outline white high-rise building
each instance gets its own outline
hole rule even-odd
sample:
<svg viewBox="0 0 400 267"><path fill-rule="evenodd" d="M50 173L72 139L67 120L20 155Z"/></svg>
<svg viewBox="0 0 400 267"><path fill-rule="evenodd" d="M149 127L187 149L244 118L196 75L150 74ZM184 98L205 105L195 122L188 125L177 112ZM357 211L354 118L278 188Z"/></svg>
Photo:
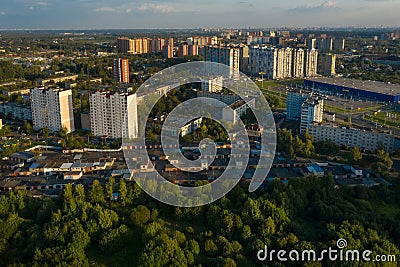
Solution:
<svg viewBox="0 0 400 267"><path fill-rule="evenodd" d="M291 78L292 76L292 59L293 49L291 48L282 48L278 50L277 59L278 63L277 64L277 71L276 78L279 79Z"/></svg>
<svg viewBox="0 0 400 267"><path fill-rule="evenodd" d="M315 97L311 97L308 99L302 104L301 113L300 132L303 133L308 129L310 124L314 122L318 122L318 123L322 122L323 118L323 99Z"/></svg>
<svg viewBox="0 0 400 267"><path fill-rule="evenodd" d="M274 79L301 78L308 76L315 76L316 74L318 52L315 49L306 51L302 49L268 47L264 46L251 46L249 52L249 72L253 75L260 75L260 73L265 73L263 78Z"/></svg>
<svg viewBox="0 0 400 267"><path fill-rule="evenodd" d="M138 134L137 101L137 97L136 94L121 93L117 92L112 93L108 92L95 92L90 95L90 117L92 133L96 136L107 136L111 138L137 138Z"/></svg>
<svg viewBox="0 0 400 267"><path fill-rule="evenodd" d="M305 77L315 77L317 74L318 56L318 51L314 49L310 49L312 50L307 50L305 54L305 58L304 63L305 63L304 68Z"/></svg>
<svg viewBox="0 0 400 267"><path fill-rule="evenodd" d="M292 65L293 69L292 74L294 78L303 78L304 76L304 64L305 54L304 50L300 48L301 49L294 50L293 55L293 63Z"/></svg>
<svg viewBox="0 0 400 267"><path fill-rule="evenodd" d="M47 127L52 132L56 132L64 128L69 132L75 131L74 124L72 90L37 88L38 87L31 89L31 104L33 127L36 131Z"/></svg>
<svg viewBox="0 0 400 267"><path fill-rule="evenodd" d="M263 46L254 46L249 48L249 67L251 74L255 75L259 75L259 73L265 73L264 78L272 79L276 79L277 73L277 63L278 51L276 48Z"/></svg>

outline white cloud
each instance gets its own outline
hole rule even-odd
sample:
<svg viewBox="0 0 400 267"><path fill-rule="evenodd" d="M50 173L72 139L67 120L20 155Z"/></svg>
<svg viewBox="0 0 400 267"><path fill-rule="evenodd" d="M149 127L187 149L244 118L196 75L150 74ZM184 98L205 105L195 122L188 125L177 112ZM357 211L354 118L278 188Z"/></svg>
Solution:
<svg viewBox="0 0 400 267"><path fill-rule="evenodd" d="M314 5L308 4L295 7L297 8L289 9L289 11L305 12L310 11L320 11L338 8L336 5L336 1L334 0L328 0L318 5Z"/></svg>
<svg viewBox="0 0 400 267"><path fill-rule="evenodd" d="M119 12L118 10L114 8L109 6L104 6L106 7L103 7L95 9L96 12Z"/></svg>
<svg viewBox="0 0 400 267"><path fill-rule="evenodd" d="M6 15L6 12L2 11L0 11L0 15Z"/></svg>
<svg viewBox="0 0 400 267"><path fill-rule="evenodd" d="M48 6L49 4L49 3L42 1L36 2L36 5L39 6Z"/></svg>
<svg viewBox="0 0 400 267"><path fill-rule="evenodd" d="M176 9L173 7L169 5L165 4L147 3L145 3L143 4L136 9L143 12L147 12L160 13L169 13L176 12Z"/></svg>

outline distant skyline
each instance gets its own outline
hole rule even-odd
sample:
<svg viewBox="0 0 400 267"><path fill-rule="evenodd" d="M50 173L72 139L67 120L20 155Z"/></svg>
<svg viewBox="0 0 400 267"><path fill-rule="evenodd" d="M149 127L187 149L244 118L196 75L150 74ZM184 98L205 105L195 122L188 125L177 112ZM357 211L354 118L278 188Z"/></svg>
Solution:
<svg viewBox="0 0 400 267"><path fill-rule="evenodd" d="M229 27L230 28L258 27L262 28L269 27L378 27L396 27L400 26L398 15L400 0L333 0L321 1L317 0L301 1L288 0L274 1L256 0L252 1L240 0L206 0L202 1L188 0L158 0L154 1L130 0L44 0L40 1L26 0L3 1L0 7L0 29L144 29Z"/></svg>

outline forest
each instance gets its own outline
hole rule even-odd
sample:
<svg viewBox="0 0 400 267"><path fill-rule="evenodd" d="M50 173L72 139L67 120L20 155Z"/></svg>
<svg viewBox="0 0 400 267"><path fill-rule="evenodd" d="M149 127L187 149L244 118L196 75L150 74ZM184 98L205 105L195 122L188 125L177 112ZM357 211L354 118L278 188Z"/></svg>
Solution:
<svg viewBox="0 0 400 267"><path fill-rule="evenodd" d="M272 182L253 193L248 192L248 182L242 181L225 197L207 206L191 208L182 208L165 205L147 196L135 182L116 181L112 178L94 182L90 188L67 185L62 196L55 198L30 198L25 191L11 192L0 199L0 266L227 266L304 266L383 266L374 262L284 262L258 262L256 254L266 246L276 249L314 249L318 251L335 246L337 239L344 238L348 243L347 249L372 250L374 255L383 254L399 256L400 238L400 192L397 185L389 187L382 185L371 188L361 187L351 187L335 188L332 175L320 178L313 177L293 179L286 185L279 181ZM384 266L397 266L392 262Z"/></svg>

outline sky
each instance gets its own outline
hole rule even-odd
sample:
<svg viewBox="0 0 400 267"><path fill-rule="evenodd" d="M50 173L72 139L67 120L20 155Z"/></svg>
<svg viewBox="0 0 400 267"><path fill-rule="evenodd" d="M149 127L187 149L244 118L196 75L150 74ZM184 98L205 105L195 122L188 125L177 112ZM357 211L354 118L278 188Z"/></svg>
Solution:
<svg viewBox="0 0 400 267"><path fill-rule="evenodd" d="M225 27L234 28L307 27L395 27L400 26L400 19L398 13L400 9L400 0L307 0L281 0L277 1L265 0L158 0L152 1L136 0L2 0L0 7L0 29L141 29L194 28Z"/></svg>

